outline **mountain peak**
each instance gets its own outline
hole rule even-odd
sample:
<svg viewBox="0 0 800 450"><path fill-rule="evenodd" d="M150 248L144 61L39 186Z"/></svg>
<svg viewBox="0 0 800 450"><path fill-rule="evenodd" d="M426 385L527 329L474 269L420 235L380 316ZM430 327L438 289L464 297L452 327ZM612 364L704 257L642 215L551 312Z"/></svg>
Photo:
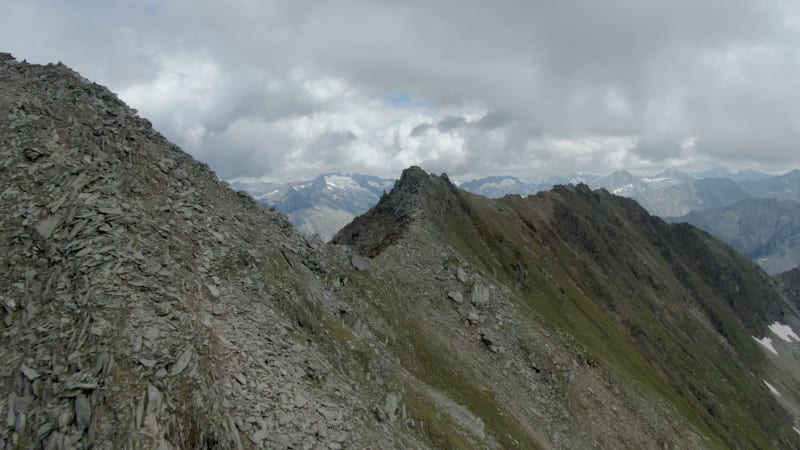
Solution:
<svg viewBox="0 0 800 450"><path fill-rule="evenodd" d="M446 198L448 193L453 193L457 189L446 174L436 175L427 173L418 166L411 166L402 172L401 176L391 191L382 200L389 200L403 207L403 214L424 216L426 211L440 209L442 200Z"/></svg>
<svg viewBox="0 0 800 450"><path fill-rule="evenodd" d="M441 180L452 186L453 186L445 172L438 176L426 172L420 167L415 165L404 169L398 182L398 185L417 186L433 182L435 183L437 179Z"/></svg>
<svg viewBox="0 0 800 450"><path fill-rule="evenodd" d="M332 242L338 244L352 245L362 254L369 257L377 256L387 247L397 241L410 224L417 221L436 220L440 219L446 209L457 203L456 188L446 174L438 175L429 174L417 166L411 166L403 171L401 176L391 191L380 199L376 206L346 226L335 235Z"/></svg>
<svg viewBox="0 0 800 450"><path fill-rule="evenodd" d="M671 167L661 172L654 177L659 178L673 178L677 180L684 181L691 179L691 175L677 168Z"/></svg>
<svg viewBox="0 0 800 450"><path fill-rule="evenodd" d="M613 175L620 176L633 176L633 174L627 170L623 169L616 169L618 170L614 170L609 176Z"/></svg>
<svg viewBox="0 0 800 450"><path fill-rule="evenodd" d="M412 165L402 171L401 175L401 179L407 177L427 177L428 175L422 168L416 165Z"/></svg>

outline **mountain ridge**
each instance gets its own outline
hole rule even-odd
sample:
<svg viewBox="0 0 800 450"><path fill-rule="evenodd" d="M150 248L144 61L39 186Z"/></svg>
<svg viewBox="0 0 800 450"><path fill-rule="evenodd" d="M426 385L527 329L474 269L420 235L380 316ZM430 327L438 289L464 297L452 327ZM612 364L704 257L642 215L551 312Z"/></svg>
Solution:
<svg viewBox="0 0 800 450"><path fill-rule="evenodd" d="M614 246L599 249L597 245L607 239L588 237L597 217L581 219L573 213L576 203L583 203L586 211L598 209L596 204L613 200L617 208L633 213L635 223L648 223L648 229L657 236L662 235L656 242L664 245L664 240L680 242L702 251L697 253L677 255L667 250L660 250L658 255L666 258L667 267L675 271L676 280L688 278L696 281L679 282L690 298L702 297L712 299L710 303L699 302L699 307L708 317L707 321L699 323L695 331L710 329L733 340L730 345L748 350L741 354L751 364L757 364L762 358L750 335L757 334L769 323L779 318L784 318L787 313L781 300L772 290L772 281L761 273L747 283L754 288L744 296L760 297L766 294L770 299L767 304L751 303L740 303L742 284L734 279L724 279L729 272L737 273L741 270L732 267L743 267L758 274L753 264L719 243L713 244L720 249L711 250L704 248L711 237L686 225L669 226L659 219L652 219L648 213L633 201L613 196L606 191L593 192L585 185L574 186L560 186L548 193L540 193L533 197L507 196L500 200L501 204L509 206L516 211L531 211L535 216L526 216L508 212L510 222L522 220L525 229L542 231L542 226L547 226L562 240L601 260L594 262L602 265L613 265L615 261L627 261L631 258L621 256ZM506 241L509 234L473 217L465 222L476 224L479 230L461 242L480 255L471 264L484 264L492 259L485 256L487 248L491 254L493 246ZM501 260L511 258L510 262L500 264L507 271L506 275L518 284L524 284L529 280L531 263L518 255L509 254L508 249L501 245L502 253L493 257ZM603 275L596 273L590 276L573 272L572 279L585 292L597 291L601 298L624 298L628 296L620 292L604 291ZM651 284L656 292L666 287L657 277L639 264L635 264L624 269L639 283ZM461 217L470 217L478 205L491 209L486 200L458 191L464 211L455 214ZM683 393L685 401L707 402L706 394L718 399L733 393L727 389L719 386L712 390L713 394ZM644 339L640 350L657 362L659 350L648 349L650 344ZM341 234L354 236L352 243L358 249L360 233L349 233L357 227L351 225L343 229ZM648 332L634 322L628 325L630 334L646 336ZM365 216L376 224L384 223L379 216L382 210L374 209ZM533 212L525 203L533 200L544 203L546 208L537 208ZM624 310L631 307L623 303L611 303L611 312ZM702 284L703 280L710 280L714 283L699 290L692 285L696 282ZM618 241L623 238L614 232L615 227L609 227L606 232L611 232L611 241ZM674 389L682 390L679 380L681 376L676 374L672 381ZM723 256L730 261L721 266L711 262ZM482 235L480 230L484 225L494 230ZM469 225L462 225L458 234L468 232ZM668 366L659 365L659 370L669 373ZM720 300L716 293L722 286L724 291ZM570 271L587 263L572 264ZM499 271L499 267L488 265L486 269ZM682 358L678 357L667 365L675 364ZM747 410L740 410L739 414L748 415ZM358 224L358 231L366 227L362 224ZM637 317L632 312L624 317ZM742 326L746 331L733 331ZM542 215L542 211L550 210L550 214ZM718 389L729 392L724 396ZM484 242L476 247L476 240ZM492 218L499 219L497 214L493 213ZM574 333L579 333L578 329L570 329ZM612 219L612 223L619 223L617 219ZM726 377L734 376L728 371ZM728 441L727 445L731 445L735 441ZM582 344L591 345L588 340ZM620 242L623 246L627 239ZM653 305L661 304L657 300ZM732 291L730 286L737 286Z"/></svg>
<svg viewBox="0 0 800 450"><path fill-rule="evenodd" d="M283 216L267 210L243 193L230 190L209 169L170 143L106 89L85 80L62 65L32 66L6 57L0 63L0 112L10 120L0 123L3 180L7 182L2 197L2 264L3 344L0 348L0 408L9 419L0 429L0 448L240 448L315 445L410 445L418 439L373 429L373 414L362 404L369 396L351 397L352 384L330 362L307 330L327 316L311 312L332 301L318 277L328 267L319 251L323 243L298 235ZM326 261L336 268L334 255Z"/></svg>
<svg viewBox="0 0 800 450"><path fill-rule="evenodd" d="M697 211L714 211L729 207L745 199L778 197L791 199L794 191L800 192L800 182L795 182L791 172L778 176L771 176L752 170L743 170L734 174L726 170L717 169L697 174L689 174L676 169L668 169L652 177L640 177L625 171L618 171L604 178L581 174L571 174L567 177L556 177L544 182L530 183L508 176L492 176L461 182L459 188L491 198L500 198L508 194L531 195L548 190L559 184L577 184L587 182L594 187L604 187L613 193L633 197L651 213L675 221L681 216ZM286 184L279 188L270 185L235 185L259 196L263 203L285 214L302 233L319 235L324 241L332 238L344 225L376 204L384 192L394 184L393 180L375 178L367 181L367 186L361 181L362 175L354 174L348 175L324 174L308 182ZM780 257L780 263L761 261L762 265L772 272L784 270L800 263L793 250L791 241L774 240L775 252L790 255ZM354 186L348 194L346 187L339 196L328 188L324 179L330 175L346 178L342 184ZM748 238L727 233L719 235L729 243ZM263 193L268 187L272 188L271 201L267 200ZM727 174L728 178L708 178Z"/></svg>
<svg viewBox="0 0 800 450"><path fill-rule="evenodd" d="M584 186L558 186L551 192L492 200L460 190L448 179L411 167L371 211L342 229L339 245L299 234L284 216L229 188L211 170L165 139L106 88L88 82L61 65L33 66L0 54L0 140L0 175L6 183L0 197L0 333L0 412L8 418L0 427L0 448L591 448L727 447L786 448L800 445L800 435L792 431L799 387L794 342L775 342L776 355L756 343L774 324L800 330L797 312L778 295L773 281L727 246L689 225L667 225L630 200ZM778 399L764 384L765 379L786 395Z"/></svg>
<svg viewBox="0 0 800 450"><path fill-rule="evenodd" d="M763 199L749 198L719 209L706 211L695 211L684 216L670 219L674 221L684 221L708 231L731 245L743 254L757 262L769 273L774 274L788 270L797 266L800 259L800 203L789 200L780 200L775 198Z"/></svg>
<svg viewBox="0 0 800 450"><path fill-rule="evenodd" d="M419 220L430 220L436 218L455 201L454 195L456 187L444 173L440 176L429 175L416 165L404 170L391 192L382 196L378 203L365 214L356 218L339 231L332 239L331 243L351 246L364 255L371 258L381 253L385 248L394 243L409 226ZM371 224L374 219L378 224Z"/></svg>
<svg viewBox="0 0 800 450"><path fill-rule="evenodd" d="M462 189L491 198L500 198L509 194L530 195L551 189L554 185L587 183L595 188L603 187L616 194L632 196L642 203L653 214L668 217L683 215L692 210L703 210L726 206L746 197L782 196L793 195L789 193L779 193L776 189L791 189L792 179L789 173L777 176L771 176L752 170L743 170L734 174L727 171L716 170L690 174L674 168L670 168L652 177L638 176L626 171L618 171L605 177L582 174L552 177L548 180L537 182L527 182L513 176L491 176L463 181L457 184ZM337 173L320 175L313 180L305 182L295 182L279 185L268 182L232 182L235 187L246 190L269 206L274 207L285 214L304 232L314 234L315 228L304 228L304 217L301 212L298 218L292 215L306 209L311 209L316 205L325 206L352 216L365 212L376 203L383 191L392 187L393 180L358 174L343 175L361 191L365 185L359 178L370 178L375 186L368 186L372 193L359 198L360 205L354 205L346 201L336 204L322 198L317 200L313 197L326 187L319 181L330 175L343 176ZM277 193L282 189L293 189L305 192L303 205L293 205L293 201L283 201ZM329 226L321 234L324 240L330 237L339 229ZM728 181L728 187L715 186ZM777 183L771 190L768 185ZM718 178L727 173L727 178ZM719 181L710 181L713 177ZM337 221L341 226L345 223Z"/></svg>
<svg viewBox="0 0 800 450"><path fill-rule="evenodd" d="M322 239L327 241L343 226L357 216L373 206L382 193L393 185L395 181L367 175L356 174L344 175L337 173L326 173L318 176L311 180L277 185L273 183L251 182L233 182L233 186L238 189L243 189L250 193L263 204L286 215L289 219L301 232L311 235L318 235Z"/></svg>

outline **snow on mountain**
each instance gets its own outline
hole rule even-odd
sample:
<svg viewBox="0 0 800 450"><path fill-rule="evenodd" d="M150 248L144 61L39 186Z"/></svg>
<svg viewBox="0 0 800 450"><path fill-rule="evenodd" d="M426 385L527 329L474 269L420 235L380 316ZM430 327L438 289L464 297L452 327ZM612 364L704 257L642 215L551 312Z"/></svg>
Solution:
<svg viewBox="0 0 800 450"><path fill-rule="evenodd" d="M733 174L726 169L720 168L698 173L688 173L676 168L670 168L653 176L640 176L624 170L616 171L604 177L580 173L571 173L528 182L512 176L490 176L460 182L459 187L470 192L492 198L499 198L509 194L529 195L549 190L555 185L586 183L595 188L604 188L613 194L634 198L652 214L664 217L678 217L693 211L703 211L726 207L747 198L777 198L800 201L800 170L777 176L771 176L752 170L743 170ZM385 192L390 191L396 180L358 174L327 173L310 180L281 184L255 180L235 181L231 183L234 188L247 191L256 199L286 215L300 231L327 239L353 218L369 210ZM765 266L783 267L793 261L788 253L783 259L760 263Z"/></svg>
<svg viewBox="0 0 800 450"><path fill-rule="evenodd" d="M612 193L616 195L625 196L633 195L635 187L632 183L629 183L622 186L616 187L618 188L613 189Z"/></svg>
<svg viewBox="0 0 800 450"><path fill-rule="evenodd" d="M335 174L328 175L324 175L323 178L327 188L332 189L342 189L365 190L365 188L360 185L350 176L346 176Z"/></svg>
<svg viewBox="0 0 800 450"><path fill-rule="evenodd" d="M469 192L485 196L491 198L499 198L509 194L516 194L525 195L536 192L533 186L517 178L508 176L490 176L461 183L459 187Z"/></svg>
<svg viewBox="0 0 800 450"><path fill-rule="evenodd" d="M647 184L643 182L641 177L634 175L627 171L623 170L618 170L605 177L598 180L592 186L603 188L616 195L634 197L647 188Z"/></svg>
<svg viewBox="0 0 800 450"><path fill-rule="evenodd" d="M769 329L776 335L783 340L787 342L792 342L793 339L798 342L800 342L800 338L789 325L786 325L776 321L770 325L769 324Z"/></svg>
<svg viewBox="0 0 800 450"><path fill-rule="evenodd" d="M253 198L258 199L274 193L280 189L281 185L269 181L253 180L235 180L230 182L231 187L237 190L243 190L249 193Z"/></svg>
<svg viewBox="0 0 800 450"><path fill-rule="evenodd" d="M264 204L286 215L301 232L312 235L317 234L326 241L354 217L363 213L373 206L384 192L390 190L395 180L376 177L367 175L330 173L321 175L311 180L282 184L250 182L250 183L237 182L233 183L235 187L246 190L255 198Z"/></svg>
<svg viewBox="0 0 800 450"><path fill-rule="evenodd" d="M692 180L692 176L678 169L670 168L652 177L643 177L642 182L646 184L649 189L655 188L657 189L661 189L682 184Z"/></svg>

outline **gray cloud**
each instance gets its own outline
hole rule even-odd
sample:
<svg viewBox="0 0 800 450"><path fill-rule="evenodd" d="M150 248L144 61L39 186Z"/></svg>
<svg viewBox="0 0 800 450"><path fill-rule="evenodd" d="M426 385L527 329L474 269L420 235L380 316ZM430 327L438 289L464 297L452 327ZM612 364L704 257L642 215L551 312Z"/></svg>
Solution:
<svg viewBox="0 0 800 450"><path fill-rule="evenodd" d="M483 130L490 130L499 128L508 124L511 122L511 117L501 112L495 111L491 111L486 113L482 118L478 120L476 125Z"/></svg>
<svg viewBox="0 0 800 450"><path fill-rule="evenodd" d="M311 147L321 150L332 148L337 148L345 146L358 139L357 137L351 130L338 130L336 131L329 131L325 132L319 136Z"/></svg>
<svg viewBox="0 0 800 450"><path fill-rule="evenodd" d="M237 122L221 133L213 133L204 141L203 145L195 148L195 157L207 162L222 178L247 177L260 177L267 173L286 168L291 151L295 144L291 138L284 133L271 127L253 123Z"/></svg>
<svg viewBox="0 0 800 450"><path fill-rule="evenodd" d="M465 117L457 116L448 116L438 122L437 129L442 132L450 132L466 125L468 121Z"/></svg>
<svg viewBox="0 0 800 450"><path fill-rule="evenodd" d="M305 151L306 156L311 159L316 158L327 164L334 164L349 159L349 155L348 146L359 138L350 130L336 130L334 131L327 131L321 134L314 142L309 145Z"/></svg>
<svg viewBox="0 0 800 450"><path fill-rule="evenodd" d="M678 158L684 155L686 149L682 147L681 143L670 137L664 136L645 136L638 141L632 151L645 160L658 163L673 158Z"/></svg>
<svg viewBox="0 0 800 450"><path fill-rule="evenodd" d="M796 144L800 130L800 6L789 0L608 0L479 2L447 0L438 2L276 0L244 4L181 0L166 2L10 0L0 4L0 16L5 18L0 38L16 56L39 62L64 61L86 76L119 92L167 135L227 177L254 175L308 178L314 170L364 171L395 176L405 163L424 162L455 175L497 173L533 174L576 170L606 172L623 166L655 169L680 159L686 165L725 164L732 168L751 165L763 169L783 169L800 164ZM336 146L324 143L340 130L352 130L359 138Z"/></svg>
<svg viewBox="0 0 800 450"><path fill-rule="evenodd" d="M430 129L434 128L434 125L426 122L418 125L414 126L410 132L409 136L413 137L417 137L422 135L427 131Z"/></svg>
<svg viewBox="0 0 800 450"><path fill-rule="evenodd" d="M472 121L463 116L447 116L442 119L435 125L428 122L422 123L412 128L408 136L417 137L424 135L428 130L435 129L441 132L453 132L454 130L467 129L484 131L497 129L507 125L511 122L511 118L506 114L495 111L489 111L478 120Z"/></svg>

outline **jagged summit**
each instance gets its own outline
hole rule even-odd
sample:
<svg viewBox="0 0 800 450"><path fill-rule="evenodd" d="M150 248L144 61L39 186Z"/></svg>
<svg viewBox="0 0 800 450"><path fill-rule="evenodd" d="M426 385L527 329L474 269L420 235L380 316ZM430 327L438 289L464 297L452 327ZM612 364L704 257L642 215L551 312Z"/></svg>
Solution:
<svg viewBox="0 0 800 450"><path fill-rule="evenodd" d="M585 184L556 186L552 191L526 197L511 195L494 201L450 187L445 181L413 168L407 178L375 208L345 228L334 242L350 244L368 256L376 256L377 264L395 267L397 255L406 255L430 265L437 256L456 252L477 273L492 274L497 283L514 288L546 315L548 323L558 323L571 334L584 336L581 342L603 355L605 361L620 361L633 351L647 361L641 369L667 384L654 389L674 391L674 406L705 409L692 419L701 421L728 446L748 440L747 446L766 447L757 436L773 425L763 416L773 409L760 392L761 380L749 374L766 363L752 336L761 337L769 324L788 322L797 328L796 312L782 300L772 281L751 262L703 232L687 225L670 225L651 215L634 200L613 195L604 189L592 190ZM731 420L758 410L746 423L750 433L738 434ZM687 383L686 372L707 374ZM734 364L722 356L735 348ZM751 386L733 394L730 385ZM407 212L412 206L423 212L417 216ZM459 292L447 294L458 302ZM613 338L621 329L626 338Z"/></svg>
<svg viewBox="0 0 800 450"><path fill-rule="evenodd" d="M457 188L444 173L440 175L429 174L417 166L411 166L403 171L395 186L385 199L402 210L402 214L417 216L422 219L441 214L442 210L452 205L452 195L456 192Z"/></svg>
<svg viewBox="0 0 800 450"><path fill-rule="evenodd" d="M356 218L336 234L331 241L336 244L352 245L361 254L368 257L374 257L388 246L394 243L413 222L421 222L440 221L449 209L458 203L457 189L445 174L438 176L427 173L418 166L411 166L403 171L400 178L390 192L382 197L377 204L365 214Z"/></svg>

